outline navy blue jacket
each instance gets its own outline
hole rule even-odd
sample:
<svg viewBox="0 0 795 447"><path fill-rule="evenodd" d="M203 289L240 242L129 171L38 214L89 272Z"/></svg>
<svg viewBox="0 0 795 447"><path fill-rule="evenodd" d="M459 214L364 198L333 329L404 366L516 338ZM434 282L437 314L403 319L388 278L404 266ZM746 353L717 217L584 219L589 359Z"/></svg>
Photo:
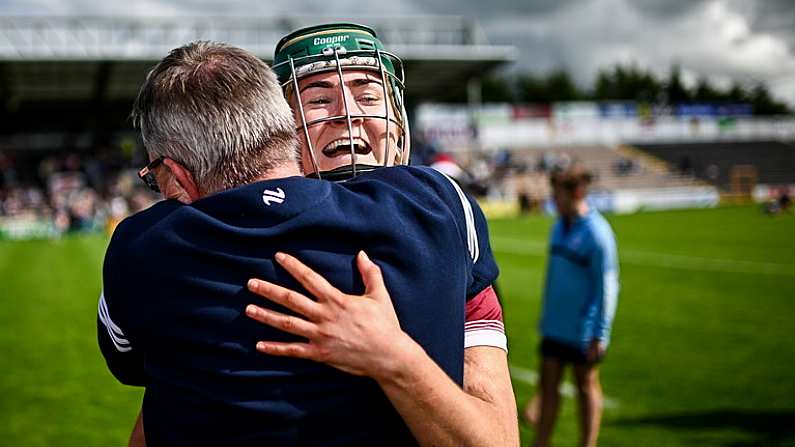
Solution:
<svg viewBox="0 0 795 447"><path fill-rule="evenodd" d="M293 254L346 293L363 294L363 285L354 259L359 250L364 250L381 268L402 327L457 384L463 383L463 337L465 301L495 281L498 271L490 250L485 220L479 208L444 176L427 168L401 167L377 170L341 184L295 177L259 182L209 196L188 205L168 199L123 221L115 232L105 256L103 294L99 302L98 339L110 370L122 383L147 387L142 408L148 447L184 445L411 445L417 443L374 380L350 375L323 364L303 360L262 355L254 349L258 340L293 341L297 338L246 318L244 307L252 303L286 311L250 293L244 285L253 276L307 292L272 259L277 250Z"/></svg>

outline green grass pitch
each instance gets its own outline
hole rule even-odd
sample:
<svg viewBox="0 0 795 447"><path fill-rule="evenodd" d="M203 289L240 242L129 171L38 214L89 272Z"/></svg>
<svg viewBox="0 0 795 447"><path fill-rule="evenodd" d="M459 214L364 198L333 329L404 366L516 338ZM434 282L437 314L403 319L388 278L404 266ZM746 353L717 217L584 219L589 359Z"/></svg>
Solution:
<svg viewBox="0 0 795 447"><path fill-rule="evenodd" d="M621 293L611 348L602 369L602 382L610 405L605 411L600 446L682 446L795 445L795 216L767 217L753 207L728 207L708 210L660 212L608 217L617 235L621 264ZM51 241L0 242L0 360L0 444L12 446L123 446L141 400L141 391L117 384L106 370L95 343L95 319L102 258L107 239L96 235ZM537 365L537 329L549 218L538 216L491 221L493 246L502 271L499 282L504 306L517 401L521 406L532 396ZM575 399L566 396L555 434L556 445L575 445L577 438ZM523 444L531 442L533 432L522 426Z"/></svg>

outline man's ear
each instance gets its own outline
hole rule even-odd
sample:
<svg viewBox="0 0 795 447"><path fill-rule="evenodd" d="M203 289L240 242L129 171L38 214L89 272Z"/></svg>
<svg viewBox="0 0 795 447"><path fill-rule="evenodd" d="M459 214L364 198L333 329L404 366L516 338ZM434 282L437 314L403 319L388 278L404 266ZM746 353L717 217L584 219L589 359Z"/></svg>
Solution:
<svg viewBox="0 0 795 447"><path fill-rule="evenodd" d="M202 196L198 187L190 171L177 162L166 157L163 162L172 173L175 182L170 182L163 194L168 198L173 198L185 203L190 203L201 198Z"/></svg>

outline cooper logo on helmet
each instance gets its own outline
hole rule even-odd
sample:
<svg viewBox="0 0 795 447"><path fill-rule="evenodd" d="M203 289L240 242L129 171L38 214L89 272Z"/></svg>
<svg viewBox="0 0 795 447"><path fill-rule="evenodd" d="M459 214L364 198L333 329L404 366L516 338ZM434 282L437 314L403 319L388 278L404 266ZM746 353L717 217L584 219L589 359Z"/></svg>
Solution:
<svg viewBox="0 0 795 447"><path fill-rule="evenodd" d="M322 37L318 37L314 39L313 44L316 45L331 44L344 42L351 36L345 35L336 35L338 36Z"/></svg>

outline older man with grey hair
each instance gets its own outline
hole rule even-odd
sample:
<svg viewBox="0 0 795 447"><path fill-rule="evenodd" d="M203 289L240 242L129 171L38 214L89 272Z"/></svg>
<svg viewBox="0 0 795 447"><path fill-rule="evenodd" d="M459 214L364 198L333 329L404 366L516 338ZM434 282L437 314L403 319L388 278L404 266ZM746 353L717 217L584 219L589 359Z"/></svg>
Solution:
<svg viewBox="0 0 795 447"><path fill-rule="evenodd" d="M292 115L269 68L245 50L217 43L198 42L174 50L149 73L135 103L132 115L135 124L140 128L143 141L152 162L141 172L150 187L157 187L149 175L161 176L159 183L165 185L163 192L166 198L174 198L187 203L206 195L257 181L272 170L290 166L286 175L299 175L295 164L299 156ZM162 162L168 169L154 170Z"/></svg>
<svg viewBox="0 0 795 447"><path fill-rule="evenodd" d="M106 252L98 319L99 345L111 371L123 383L146 387L138 436L144 430L148 445L308 445L517 444L515 410L506 365L495 365L494 382L464 389L463 312L465 297L495 280L497 272L484 228L474 228L483 217L449 180L432 171L405 167L377 170L340 185L301 177L293 117L269 68L250 53L222 44L198 42L174 50L152 70L142 88L133 111L151 160L139 175L168 199L120 223ZM297 358L258 355L254 346L261 339L293 349L298 341L317 354ZM266 280L249 282L249 289L272 297L276 303L255 310L248 304L257 299L243 286L254 277ZM318 301L306 301L276 284L315 294ZM487 264L488 276L473 278L474 259ZM327 277L327 283L298 260L279 251L291 252ZM244 314L270 318L271 327L259 325ZM421 399L412 394L415 389L433 390ZM289 317L293 311L311 318L311 322ZM416 368L417 374L404 375L406 365Z"/></svg>

